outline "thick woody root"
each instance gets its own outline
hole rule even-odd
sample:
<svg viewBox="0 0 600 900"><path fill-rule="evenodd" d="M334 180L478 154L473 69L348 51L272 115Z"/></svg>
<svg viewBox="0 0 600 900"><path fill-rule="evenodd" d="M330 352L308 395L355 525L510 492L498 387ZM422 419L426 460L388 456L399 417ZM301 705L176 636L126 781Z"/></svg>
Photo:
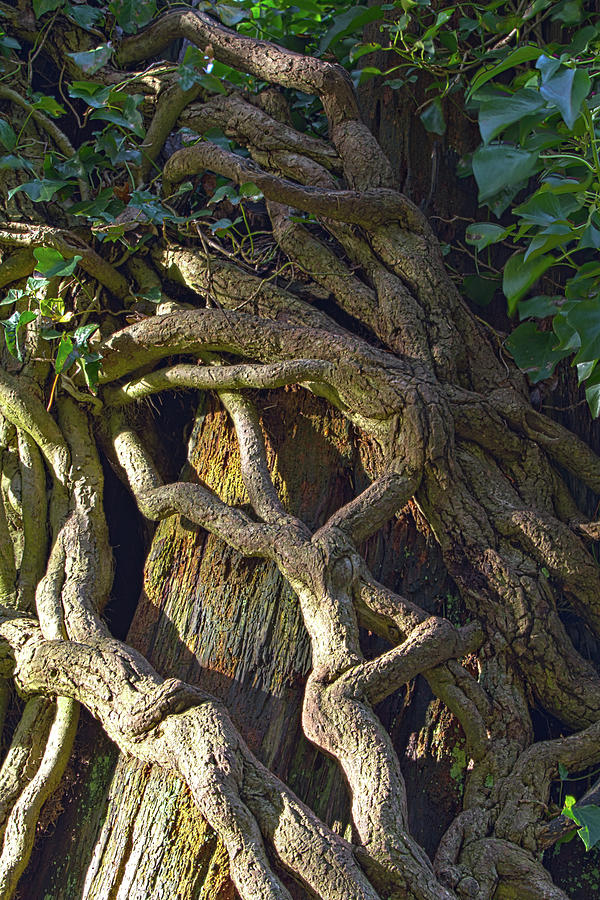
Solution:
<svg viewBox="0 0 600 900"><path fill-rule="evenodd" d="M563 897L536 860L537 852L555 838L539 819L559 763L575 771L596 759L600 679L566 634L558 612L560 592L596 636L600 631L597 566L579 536L597 537L597 525L581 518L555 463L598 491L600 462L587 447L528 407L520 378L507 369L464 306L443 269L441 254L424 217L395 187L390 165L359 118L351 83L340 67L236 34L195 10L172 10L118 47L117 64L127 66L156 54L176 38L187 39L223 62L268 82L318 95L328 118L331 143L301 135L236 93L206 99L152 73L138 76L156 100L137 180L146 179L176 121L201 133L216 126L248 148L253 162L205 141L173 154L164 168L164 189L208 168L237 182L254 181L267 198L274 239L289 261L328 292L338 306L369 329L372 341L359 339L297 294L219 257L174 245L153 248L153 265L216 309L183 310L169 302L155 315L110 336L103 344L102 395L94 404L111 426L113 450L143 514L153 520L179 513L218 535L246 555L273 559L298 594L314 660L302 710L305 734L338 761L350 785L357 847L338 839L249 753L219 703L175 679L162 680L140 655L111 638L99 615L112 581L100 465L86 416L69 401L59 403L59 425L37 396L0 369L0 411L16 427L22 491L23 550L12 550L4 494L0 491L0 597L7 607L0 629L3 670L26 694L61 695L53 726L46 707L28 705L22 730L38 709L41 751L34 760L32 738L22 759L12 747L0 775L0 808L4 810L5 845L0 856L0 882L8 898L30 842L39 806L59 775L75 720L73 701L83 701L125 753L177 769L229 850L233 879L243 899L290 897L269 863L265 841L285 867L322 900L373 900L385 896L418 898ZM316 535L284 509L270 477L258 411L241 389L273 389L295 383L323 397L380 444L382 461L370 487L335 514ZM465 786L464 809L441 843L434 868L408 832L404 782L397 754L372 706L421 672L463 725L472 771ZM232 508L200 484L162 484L150 455L123 414L128 404L170 389L215 390L231 416L239 442L242 474L253 513ZM478 625L456 629L375 582L356 549L412 497L424 512ZM0 245L18 248L6 266L10 280L32 271L31 246L54 246L67 258L81 255L80 267L123 302L133 291L129 280L78 235L43 224L0 228ZM527 698L532 694L578 733L560 742L533 743ZM358 622L387 638L393 649L367 662L360 648ZM294 221L293 208L319 217L322 236ZM45 517L45 465L53 482L48 536L39 524ZM159 279L146 264L134 259L128 269L136 281ZM40 114L38 124L64 153L64 136ZM468 653L478 653L479 682L458 661ZM99 76L116 85L123 74L107 68ZM25 773L22 792L15 788L16 771ZM35 606L38 622L24 616ZM156 368L171 356L184 359Z"/></svg>

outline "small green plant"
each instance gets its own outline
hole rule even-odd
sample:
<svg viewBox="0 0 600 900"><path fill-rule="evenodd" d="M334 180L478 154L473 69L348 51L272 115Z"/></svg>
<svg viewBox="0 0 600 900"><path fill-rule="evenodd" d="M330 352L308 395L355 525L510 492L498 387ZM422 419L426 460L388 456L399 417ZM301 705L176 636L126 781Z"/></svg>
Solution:
<svg viewBox="0 0 600 900"><path fill-rule="evenodd" d="M64 297L48 297L48 289L52 278L73 276L81 256L76 255L67 261L56 248L40 247L34 250L37 266L36 274L27 279L24 289L11 289L0 303L0 306L15 305L28 308L14 311L10 317L0 322L3 327L6 345L9 353L23 362L23 334L26 326L37 320L40 324L39 333L41 338L50 342L59 341L54 357L55 377L50 399L51 404L58 378L76 365L81 372L90 391L96 393L101 363L101 355L92 351L89 346L90 339L100 326L96 323L88 323L77 326L72 330L59 327L70 324L77 315L74 311L66 310Z"/></svg>
<svg viewBox="0 0 600 900"><path fill-rule="evenodd" d="M583 842L587 851L588 851L600 843L600 807L596 805L591 804L580 806L575 806L575 798L568 794L565 798L562 814L573 820L580 826L577 833Z"/></svg>

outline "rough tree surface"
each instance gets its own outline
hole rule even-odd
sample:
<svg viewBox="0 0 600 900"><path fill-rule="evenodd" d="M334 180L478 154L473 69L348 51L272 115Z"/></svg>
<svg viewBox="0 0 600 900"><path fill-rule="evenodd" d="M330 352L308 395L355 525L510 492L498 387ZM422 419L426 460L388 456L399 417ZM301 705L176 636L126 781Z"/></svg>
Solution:
<svg viewBox="0 0 600 900"><path fill-rule="evenodd" d="M180 184L211 172L260 189L270 221L268 263L251 241L239 252L198 223L150 227L142 209L133 212L134 226L150 237L138 253L123 253L54 205L6 197L23 173L3 183L2 285L15 286L35 270L34 247L50 247L78 260L87 292L66 293L79 314L91 298L101 325L102 366L97 397L87 392L82 378L60 378L53 397L48 350L31 324L22 363L5 354L0 376L2 489L0 507L0 657L4 708L13 685L26 702L0 770L0 898L12 897L31 853L41 808L60 782L74 742L80 704L88 710L126 757L179 777L194 799L198 841L207 840L207 822L228 853L230 877L241 900L311 897L327 900L565 899L539 859L573 824L548 810L551 784L562 768L573 774L600 762L600 676L562 624L565 610L585 629L600 635L600 573L590 546L599 529L579 511L565 480L567 474L600 493L600 461L583 442L530 407L525 383L466 307L444 269L440 248L423 213L396 189L391 167L359 114L352 86L341 67L233 33L205 13L178 8L161 15L140 34L124 38L93 81L145 94L144 162L130 173L140 188L160 169L162 196L174 197ZM155 556L191 548L185 534L211 534L254 562L247 575L276 607L269 628L273 643L295 597L299 603L298 642L307 632L311 656L301 709L303 733L342 773L351 798L351 824L342 837L257 759L215 694L151 665L138 650L112 636L101 614L110 596L113 575L100 456L120 473L144 518L153 521L181 517L176 548L155 544ZM411 833L406 787L396 748L375 707L421 674L463 731L467 773L459 811L429 856ZM465 625L430 613L377 580L359 551L408 504L429 525L469 614ZM363 457L364 486L308 520L288 502L296 424L281 417L300 407L332 432L351 434ZM163 480L160 441L152 433L147 412L161 391L212 396L199 404L193 436L213 417L229 417L238 446L221 465L240 472L244 490L221 485L209 472L218 445L197 443L184 481ZM160 55L180 38L269 86L260 93L183 91ZM42 141L68 156L81 136L30 107L23 69L17 69L12 88L0 84L0 100L22 118L35 160ZM86 78L68 51L95 46L108 37L79 30L59 17L32 62L51 61L71 81ZM319 97L328 120L329 140L295 131L274 88L298 90ZM209 141L174 145L168 136L182 125L199 134L217 126L249 153L244 157ZM1 6L10 34L33 43L37 24L27 4ZM534 741L533 707L555 716L567 736ZM311 440L304 435L298 469L310 471ZM138 298L159 285L162 300L155 306ZM283 464L273 448L286 441Z"/></svg>

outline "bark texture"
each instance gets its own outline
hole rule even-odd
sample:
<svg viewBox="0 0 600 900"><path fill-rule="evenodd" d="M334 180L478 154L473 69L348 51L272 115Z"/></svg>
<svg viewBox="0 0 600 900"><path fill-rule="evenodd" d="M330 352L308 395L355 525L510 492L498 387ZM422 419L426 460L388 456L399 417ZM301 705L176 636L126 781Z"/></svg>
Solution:
<svg viewBox="0 0 600 900"><path fill-rule="evenodd" d="M525 384L464 304L444 269L440 247L423 212L398 190L391 165L360 116L351 84L342 68L233 33L202 12L184 8L167 11L140 34L125 38L98 78L115 85L138 67L148 103L146 149L153 166L177 123L202 133L217 125L249 153L243 157L205 140L170 153L161 172L163 195L209 172L261 187L269 223L267 256L251 242L233 248L197 223L152 236L143 255L117 257L69 220L26 209L0 225L9 284L33 269L30 247L51 246L79 260L103 316L99 397L85 395L83 381L62 379L56 397L33 327L22 366L8 361L0 371L2 474L0 588L0 674L27 700L0 771L3 844L0 859L0 898L13 896L30 854L40 811L67 768L81 703L123 755L104 742L91 761L76 749L67 819L85 824L74 858L27 872L28 891L64 890L64 896L93 898L171 896L251 900L429 900L566 897L539 858L571 825L548 806L559 767L582 772L600 760L600 678L580 636L600 631L599 571L591 546L600 529L578 506L564 475L600 493L600 460L583 441L531 408ZM179 96L161 63L147 65L178 39L188 40L224 63L278 87L318 95L329 121L329 141L295 131L264 98L232 89L224 96ZM126 484L142 517L158 524L147 558L143 593L127 642L112 633L105 618L113 577L101 455ZM187 461L180 475L161 423L147 408L175 389L194 399L180 408L191 421ZM435 698L428 715L445 723L438 735L425 723L417 736L400 713L410 702L424 719L428 701L424 681ZM458 608L440 567L411 565L411 557L429 554L430 534L461 598ZM537 740L532 717L538 707L561 722L559 737ZM44 52L56 60L74 38L59 28L48 31ZM5 10L20 40L31 40L30 21ZM156 309L135 299L156 284L163 295ZM28 117L29 128L44 128L65 154L69 147L39 119ZM441 764L417 767L425 743ZM439 834L422 821L426 808L436 810ZM443 742L454 733L451 771ZM125 308L136 315L124 328L117 314ZM427 525L417 538L410 521ZM461 783L452 797L447 778Z"/></svg>

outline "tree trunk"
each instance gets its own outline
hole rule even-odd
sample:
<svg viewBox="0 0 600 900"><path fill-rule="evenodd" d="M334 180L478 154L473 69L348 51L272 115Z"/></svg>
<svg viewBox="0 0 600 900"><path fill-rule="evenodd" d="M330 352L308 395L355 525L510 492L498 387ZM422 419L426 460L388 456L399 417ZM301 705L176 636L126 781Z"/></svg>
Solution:
<svg viewBox="0 0 600 900"><path fill-rule="evenodd" d="M251 749L338 833L352 837L348 789L336 765L305 740L300 723L303 691L310 666L310 647L296 598L275 567L248 560L214 536L175 517L158 525L147 558L143 590L127 639L164 675L175 675L222 698ZM60 801L65 808L40 837L20 888L25 899L103 900L177 896L178 900L226 900L237 895L228 875L227 855L217 836L199 814L184 783L155 766L149 767L119 755L94 722L88 719L72 764L77 767ZM319 399L289 390L270 396L263 423L279 488L293 512L315 529L367 482L368 448L360 447L345 418ZM459 808L466 762L460 727L420 678L403 693L383 703L380 710L402 755L411 812L411 831L431 855ZM425 521L409 506L364 550L373 570L384 581L425 608L460 615L460 601ZM239 449L226 415L218 408L201 404L189 443L189 460L182 473L184 480L200 479L236 505L248 501L239 478ZM300 900L306 894L289 880L288 889ZM282 422L294 422L293 431L282 428ZM373 653L382 642L372 635Z"/></svg>
<svg viewBox="0 0 600 900"><path fill-rule="evenodd" d="M351 83L340 67L230 32L202 11L176 8L158 16L145 31L93 49L90 34L58 19L45 35L40 78L60 87L64 59L73 98L90 106L67 135L16 91L1 88L0 100L21 110L28 172L36 170L45 140L57 146L19 209L2 185L6 223L0 226L6 284L20 284L0 375L0 596L0 678L13 682L26 704L12 700L6 722L11 741L0 771L0 897L121 898L170 896L252 900L459 900L565 900L539 856L574 827L552 804L552 781L590 768L599 760L600 680L591 647L600 631L600 575L590 544L600 532L568 485L600 491L600 461L587 445L531 407L527 387L459 297L425 214L398 189L392 165L360 118ZM229 84L222 95L179 84L171 66L147 64L182 38L230 70L320 99L330 127L328 141L291 128L283 95L268 89L251 97ZM37 41L36 18L25 2L19 12L0 6L20 42ZM48 318L65 327L67 307L80 328L63 331L57 356L49 361L41 330ZM200 202L218 203L212 172L240 187L220 209L238 222L197 210ZM206 139L180 146L171 135L179 126L202 136L220 130L245 153ZM109 130L87 143L105 101L132 144ZM121 640L141 584L139 560L147 551L143 587L126 640ZM38 264L50 273L43 286L23 281ZM137 503L120 508L117 475ZM11 75L21 88L37 54ZM264 195L264 205L245 211L247 192ZM86 716L75 740L79 703L103 726ZM92 65L99 82L92 90L83 77ZM159 523L151 539L140 518ZM183 422L191 427L185 464ZM159 398L185 388L183 400ZM123 255L112 244L131 241Z"/></svg>

